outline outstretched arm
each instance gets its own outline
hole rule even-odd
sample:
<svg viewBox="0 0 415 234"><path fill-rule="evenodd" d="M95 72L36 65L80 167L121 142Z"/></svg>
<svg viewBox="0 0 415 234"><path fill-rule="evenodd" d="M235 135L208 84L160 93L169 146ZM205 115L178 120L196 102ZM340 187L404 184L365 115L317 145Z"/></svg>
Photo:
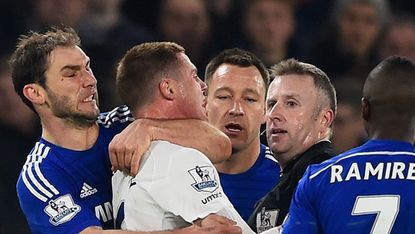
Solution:
<svg viewBox="0 0 415 234"><path fill-rule="evenodd" d="M109 151L113 170L121 170L128 171L133 175L137 174L141 157L147 150L152 140L164 140L187 147L195 148L207 155L212 162L216 163L227 159L231 153L231 143L228 137L223 133L205 121L193 119L179 120L164 120L138 119L133 122L122 132L114 137L109 146Z"/></svg>
<svg viewBox="0 0 415 234"><path fill-rule="evenodd" d="M241 234L242 232L241 228L235 225L236 223L231 220L221 216L212 214L204 218L203 221L198 222L191 226L186 228L178 229L169 231L149 232L132 231L120 230L103 230L99 227L89 227L81 232L81 234L202 234L206 233L213 234Z"/></svg>

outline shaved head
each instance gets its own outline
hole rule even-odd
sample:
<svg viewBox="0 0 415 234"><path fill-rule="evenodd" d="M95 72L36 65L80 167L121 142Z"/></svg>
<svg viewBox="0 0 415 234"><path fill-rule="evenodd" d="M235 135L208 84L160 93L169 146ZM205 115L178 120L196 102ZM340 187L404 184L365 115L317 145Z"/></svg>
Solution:
<svg viewBox="0 0 415 234"><path fill-rule="evenodd" d="M397 56L393 56L384 60L372 70L365 82L363 93L363 103L362 113L365 120L370 135L378 131L386 132L392 130L390 134L406 135L409 130L413 136L415 125L415 64L409 59Z"/></svg>

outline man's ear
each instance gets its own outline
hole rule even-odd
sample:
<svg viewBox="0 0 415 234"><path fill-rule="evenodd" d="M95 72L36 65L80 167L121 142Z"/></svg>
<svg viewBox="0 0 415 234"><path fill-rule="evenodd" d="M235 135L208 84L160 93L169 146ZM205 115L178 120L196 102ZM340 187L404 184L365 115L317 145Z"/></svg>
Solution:
<svg viewBox="0 0 415 234"><path fill-rule="evenodd" d="M159 90L161 94L165 99L169 100L173 100L176 92L175 88L176 84L173 80L169 79L162 79L159 83Z"/></svg>
<svg viewBox="0 0 415 234"><path fill-rule="evenodd" d="M322 111L322 117L320 121L321 125L324 129L330 128L332 126L335 116L334 111L330 109L326 109Z"/></svg>
<svg viewBox="0 0 415 234"><path fill-rule="evenodd" d="M23 87L23 93L26 98L34 104L41 105L46 102L46 98L47 96L45 91L44 88L37 84L33 83L29 84L28 84Z"/></svg>
<svg viewBox="0 0 415 234"><path fill-rule="evenodd" d="M369 121L370 119L370 102L366 99L363 97L361 100L361 111L362 117L365 121Z"/></svg>

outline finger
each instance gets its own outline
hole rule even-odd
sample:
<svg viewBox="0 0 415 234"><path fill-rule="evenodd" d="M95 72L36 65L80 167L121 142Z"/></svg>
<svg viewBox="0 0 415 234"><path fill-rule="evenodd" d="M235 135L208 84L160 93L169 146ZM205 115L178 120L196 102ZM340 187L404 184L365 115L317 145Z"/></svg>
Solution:
<svg viewBox="0 0 415 234"><path fill-rule="evenodd" d="M237 226L223 225L215 225L217 226L205 227L200 227L198 233L206 233L227 234L240 234L242 233L242 229L241 228Z"/></svg>
<svg viewBox="0 0 415 234"><path fill-rule="evenodd" d="M110 160L112 167L112 171L115 171L120 169L118 161L118 158L115 150L114 149L112 144L110 144L109 147L109 152Z"/></svg>
<svg viewBox="0 0 415 234"><path fill-rule="evenodd" d="M138 152L137 150L133 152L131 162L131 168L130 173L132 176L136 176L138 173L140 162L142 156L139 152L139 150Z"/></svg>
<svg viewBox="0 0 415 234"><path fill-rule="evenodd" d="M221 224L231 225L235 225L236 223L236 222L230 219L223 216L218 215L214 214L211 214L208 216L207 217L209 220L217 222Z"/></svg>
<svg viewBox="0 0 415 234"><path fill-rule="evenodd" d="M131 162L132 154L133 154L131 150L127 148L124 151L124 157L123 155L124 165L123 170L127 172L127 174L129 174L131 169Z"/></svg>
<svg viewBox="0 0 415 234"><path fill-rule="evenodd" d="M226 233L236 234L240 234L242 233L242 229L238 226L232 226L231 228L230 226L230 230Z"/></svg>
<svg viewBox="0 0 415 234"><path fill-rule="evenodd" d="M125 171L126 170L124 156L125 158L125 150L123 149L119 149L117 152L117 159L119 167L119 170Z"/></svg>

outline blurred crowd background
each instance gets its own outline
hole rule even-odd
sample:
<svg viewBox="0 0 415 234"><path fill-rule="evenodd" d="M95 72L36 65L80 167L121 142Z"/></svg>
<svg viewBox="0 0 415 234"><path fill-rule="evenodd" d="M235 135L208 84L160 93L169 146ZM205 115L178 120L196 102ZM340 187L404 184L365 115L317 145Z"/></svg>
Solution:
<svg viewBox="0 0 415 234"><path fill-rule="evenodd" d="M253 52L261 58L268 67L284 59L293 57L313 64L324 70L329 76L337 89L339 106L334 130L333 143L337 152L342 152L364 142L365 135L360 117L360 99L363 82L369 71L383 58L396 54L408 57L415 61L415 1L409 0L228 0L3 0L0 5L0 141L2 152L0 175L0 233L29 233L25 220L20 212L15 191L15 184L21 167L34 143L40 136L39 125L35 115L22 103L14 92L7 65L7 58L13 50L20 34L25 34L29 31L44 31L51 26L69 26L75 28L81 38L84 51L91 57L91 66L98 81L101 111L107 111L120 103L114 89L115 66L124 53L132 46L147 41L173 41L183 45L188 55L198 68L200 77L203 78L205 67L210 58L223 49L237 47Z"/></svg>

